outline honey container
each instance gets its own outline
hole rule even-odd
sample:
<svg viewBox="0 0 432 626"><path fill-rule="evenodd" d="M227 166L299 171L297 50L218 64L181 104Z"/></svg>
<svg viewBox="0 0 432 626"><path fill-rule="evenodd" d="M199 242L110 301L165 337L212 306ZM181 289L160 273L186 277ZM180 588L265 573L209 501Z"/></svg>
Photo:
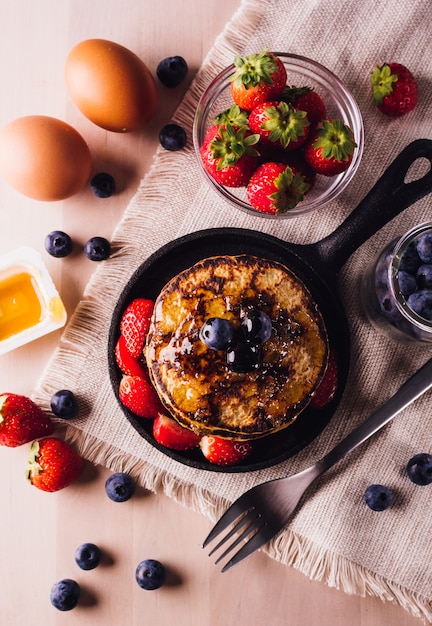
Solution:
<svg viewBox="0 0 432 626"><path fill-rule="evenodd" d="M64 326L67 317L66 310L39 252L33 248L22 247L0 257L0 354L4 354L14 349Z"/></svg>

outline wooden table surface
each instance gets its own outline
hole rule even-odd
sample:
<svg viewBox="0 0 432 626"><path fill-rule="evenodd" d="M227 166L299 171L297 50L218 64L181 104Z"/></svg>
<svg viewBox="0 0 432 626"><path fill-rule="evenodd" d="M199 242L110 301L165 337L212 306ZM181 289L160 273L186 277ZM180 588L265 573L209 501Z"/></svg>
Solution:
<svg viewBox="0 0 432 626"><path fill-rule="evenodd" d="M106 469L88 465L78 483L52 495L31 488L24 478L28 447L0 449L1 524L0 529L0 624L6 626L52 625L137 626L142 624L188 626L272 625L345 626L418 626L422 622L398 607L375 598L359 598L328 587L259 553L224 575L199 546L211 526L204 516L185 509L163 495L150 494L142 490L129 502L116 505L105 496L104 483L109 474ZM86 138L94 155L94 171L109 170L114 174L119 192L109 200L97 200L88 189L63 202L45 203L24 197L0 180L0 247L3 253L25 244L40 250L70 314L74 309L95 266L80 253L59 261L44 253L44 236L53 229L66 230L76 242L84 244L91 236L100 235L108 238L149 167L158 142L158 129L167 122L219 32L237 9L241 0L158 0L16 0L0 3L0 126L19 116L33 114L53 115L70 123ZM156 116L145 130L125 136L107 132L93 125L79 113L67 95L64 79L64 61L72 45L91 37L103 37L125 45L142 58L155 76L158 61L177 53L187 60L190 70L186 82L172 91L159 86L160 104ZM1 391L30 395L61 335L57 332L0 357ZM134 581L135 566L146 557L160 559L169 570L168 582L160 591L142 591ZM50 605L49 594L54 581L67 577L76 579L83 588L82 603L74 610L63 614ZM76 547L87 540L98 544L106 555L100 568L85 573L73 562Z"/></svg>

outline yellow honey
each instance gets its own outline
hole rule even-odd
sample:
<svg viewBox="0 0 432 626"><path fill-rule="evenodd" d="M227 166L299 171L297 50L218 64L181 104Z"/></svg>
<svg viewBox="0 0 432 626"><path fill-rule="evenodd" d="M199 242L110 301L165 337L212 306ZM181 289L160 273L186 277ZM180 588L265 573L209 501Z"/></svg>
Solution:
<svg viewBox="0 0 432 626"><path fill-rule="evenodd" d="M40 322L44 313L42 297L39 291L35 280L30 273L20 270L16 272L0 279L0 342L27 329L31 328Z"/></svg>

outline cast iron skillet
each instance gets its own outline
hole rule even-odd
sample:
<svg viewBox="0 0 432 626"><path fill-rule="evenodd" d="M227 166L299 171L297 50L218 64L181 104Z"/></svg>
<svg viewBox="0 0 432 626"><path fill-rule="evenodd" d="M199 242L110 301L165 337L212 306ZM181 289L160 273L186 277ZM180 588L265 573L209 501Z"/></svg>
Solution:
<svg viewBox="0 0 432 626"><path fill-rule="evenodd" d="M339 366L339 383L337 395L325 409L315 410L308 408L285 430L254 442L254 454L242 465L227 468L207 462L199 449L189 452L177 452L161 446L153 439L151 432L152 422L138 418L118 402L124 414L139 434L161 451L177 461L195 468L227 472L253 471L274 465L296 454L320 434L335 412L345 388L350 362L350 334L349 325L338 292L338 276L342 267L354 251L382 227L410 205L432 191L432 169L419 179L405 183L406 173L416 160L424 156L432 167L432 140L420 139L408 145L387 169L372 189L348 217L332 234L313 244L291 244L269 235L246 229L223 228L203 230L179 238L164 246L148 258L135 272L126 285L113 312L108 343L109 372L114 393L118 401L118 390L121 374L115 362L114 350L119 334L120 318L128 303L136 297L155 299L164 285L175 275L203 258L221 254L234 255L246 253L278 261L289 267L304 283L310 291L323 315L328 331L330 344L338 356Z"/></svg>

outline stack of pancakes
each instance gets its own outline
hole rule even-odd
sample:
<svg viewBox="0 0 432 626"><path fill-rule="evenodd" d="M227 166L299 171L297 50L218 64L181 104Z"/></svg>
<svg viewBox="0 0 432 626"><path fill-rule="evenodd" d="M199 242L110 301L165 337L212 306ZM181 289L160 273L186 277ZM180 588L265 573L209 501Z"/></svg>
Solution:
<svg viewBox="0 0 432 626"><path fill-rule="evenodd" d="M236 256L216 256L204 259L173 277L164 287L157 298L145 349L145 357L151 379L166 409L182 425L201 435L210 434L232 439L256 439L286 428L308 404L324 374L328 358L328 340L323 318L308 290L295 274L281 263L244 254ZM250 311L262 310L272 319L271 337L261 345L260 367L244 372L234 371L227 361L226 351L209 349L200 338L200 329L209 318L227 318L235 329L239 328L243 317Z"/></svg>

